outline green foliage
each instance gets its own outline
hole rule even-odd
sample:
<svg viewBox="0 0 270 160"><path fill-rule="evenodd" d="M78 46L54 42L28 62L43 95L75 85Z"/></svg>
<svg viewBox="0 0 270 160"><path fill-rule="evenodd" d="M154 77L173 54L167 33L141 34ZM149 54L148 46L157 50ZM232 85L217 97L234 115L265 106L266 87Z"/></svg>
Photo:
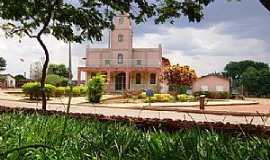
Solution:
<svg viewBox="0 0 270 160"><path fill-rule="evenodd" d="M202 91L198 91L200 92L196 92L195 91L194 96L199 97L200 95L204 95L208 98L213 99L226 99L230 97L230 94L227 92L214 92Z"/></svg>
<svg viewBox="0 0 270 160"><path fill-rule="evenodd" d="M139 99L143 99L147 98L146 92L142 92L138 97Z"/></svg>
<svg viewBox="0 0 270 160"><path fill-rule="evenodd" d="M2 57L0 57L0 71L4 71L6 68L6 60Z"/></svg>
<svg viewBox="0 0 270 160"><path fill-rule="evenodd" d="M154 94L154 95L156 102L169 102L173 100L175 98L169 94Z"/></svg>
<svg viewBox="0 0 270 160"><path fill-rule="evenodd" d="M51 75L47 75L45 82L45 83L53 85L58 87L59 86L67 86L68 82L68 79L64 77L54 74L49 74Z"/></svg>
<svg viewBox="0 0 270 160"><path fill-rule="evenodd" d="M55 97L60 97L65 96L65 87L56 87L55 92Z"/></svg>
<svg viewBox="0 0 270 160"><path fill-rule="evenodd" d="M102 95L104 91L104 84L105 80L103 76L98 74L87 82L87 97L89 102L94 103L99 103L101 99Z"/></svg>
<svg viewBox="0 0 270 160"><path fill-rule="evenodd" d="M195 102L196 100L195 96L184 94L179 94L181 95L177 95L177 100L181 102Z"/></svg>
<svg viewBox="0 0 270 160"><path fill-rule="evenodd" d="M41 88L40 83L36 82L28 82L30 83L25 83L22 87L23 92L28 96L29 96L31 100L36 99L34 100L39 100L40 96L40 92ZM46 96L48 99L52 96L53 96L56 89L56 87L50 84L45 84L45 90Z"/></svg>
<svg viewBox="0 0 270 160"><path fill-rule="evenodd" d="M269 70L269 65L265 63L261 62L257 62L249 60L243 60L245 61L235 62L231 62L225 66L223 75L224 74L227 77L231 77L232 79L232 87L235 88L240 88L241 84L243 84L242 76L245 71L250 67L255 69L259 71L260 70Z"/></svg>
<svg viewBox="0 0 270 160"><path fill-rule="evenodd" d="M16 81L25 80L27 79L22 75L18 74L20 75L17 75L14 77Z"/></svg>
<svg viewBox="0 0 270 160"><path fill-rule="evenodd" d="M73 92L73 96L80 96L81 94L81 87L79 86L75 86L74 88L73 86L72 94Z"/></svg>
<svg viewBox="0 0 270 160"><path fill-rule="evenodd" d="M170 84L169 86L169 90L170 92L174 92L180 94L186 94L188 89L190 89L190 86L186 85L176 84Z"/></svg>
<svg viewBox="0 0 270 160"><path fill-rule="evenodd" d="M68 78L68 71L67 67L63 64L50 64L48 68L47 74L49 75L53 74L51 75L59 75L57 76Z"/></svg>
<svg viewBox="0 0 270 160"><path fill-rule="evenodd" d="M171 102L175 99L174 98L172 95L168 94L154 94L154 96L152 97L150 97L150 99L147 97L145 92L144 91L141 95L141 98L143 98L145 102L149 102L149 100L152 102Z"/></svg>
<svg viewBox="0 0 270 160"><path fill-rule="evenodd" d="M254 136L241 136L229 134L219 133L213 131L201 129L193 129L177 131L172 133L164 131L158 128L147 131L140 129L131 124L110 122L101 122L93 120L81 120L73 118L68 118L68 124L67 128L68 134L65 138L64 145L59 148L62 128L58 126L63 125L64 118L60 116L43 116L36 114L30 115L7 113L0 114L0 133L1 137L0 144L0 154L21 146L27 146L35 144L45 144L50 147L46 149L40 148L28 148L12 152L5 156L1 156L0 159L8 159L13 160L22 158L25 159L53 160L60 159L73 159L77 160L82 159L121 159L125 160L130 159L185 159L212 160L233 159L237 160L244 159L269 159L270 139L266 139Z"/></svg>
<svg viewBox="0 0 270 160"><path fill-rule="evenodd" d="M257 69L253 67L248 67L242 75L241 82L243 85L246 92L249 96L255 96L259 97L266 96L270 97L270 71L266 69L261 70L257 70Z"/></svg>

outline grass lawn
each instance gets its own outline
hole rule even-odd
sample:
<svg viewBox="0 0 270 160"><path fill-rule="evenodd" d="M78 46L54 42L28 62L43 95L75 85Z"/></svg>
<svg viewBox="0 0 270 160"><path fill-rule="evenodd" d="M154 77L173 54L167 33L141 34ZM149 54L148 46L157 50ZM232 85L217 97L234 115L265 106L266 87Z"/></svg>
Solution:
<svg viewBox="0 0 270 160"><path fill-rule="evenodd" d="M265 139L257 137L244 137L228 135L205 130L196 129L179 131L174 133L169 133L158 129L146 130L139 129L131 124L108 122L102 122L91 120L68 119L66 136L63 144L60 148L61 135L63 123L63 117L50 116L18 114L5 113L0 115L0 159L8 159L12 160L19 159L50 159L69 160L94 159L106 159L110 160L117 159L166 159L170 160L177 159L211 159L215 160L226 159L269 159L270 155L270 139ZM24 149L18 150L15 148L29 146L36 145Z"/></svg>

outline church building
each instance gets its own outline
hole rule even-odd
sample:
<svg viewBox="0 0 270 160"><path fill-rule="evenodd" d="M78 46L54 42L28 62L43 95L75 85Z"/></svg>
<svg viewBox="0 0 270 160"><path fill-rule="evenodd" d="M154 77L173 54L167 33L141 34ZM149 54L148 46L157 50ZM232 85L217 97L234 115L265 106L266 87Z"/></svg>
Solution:
<svg viewBox="0 0 270 160"><path fill-rule="evenodd" d="M81 75L83 71L86 75L86 79L88 79L95 74L100 73L107 75L106 86L107 92L121 92L127 90L131 91L142 90L149 88L153 89L154 91L158 91L160 87L159 77L160 77L162 66L162 48L160 44L157 48L133 48L133 37L132 24L129 17L126 13L125 15L119 15L114 18L114 23L115 27L113 31L110 32L109 43L108 48L86 48L85 67L78 67L78 84L81 84Z"/></svg>

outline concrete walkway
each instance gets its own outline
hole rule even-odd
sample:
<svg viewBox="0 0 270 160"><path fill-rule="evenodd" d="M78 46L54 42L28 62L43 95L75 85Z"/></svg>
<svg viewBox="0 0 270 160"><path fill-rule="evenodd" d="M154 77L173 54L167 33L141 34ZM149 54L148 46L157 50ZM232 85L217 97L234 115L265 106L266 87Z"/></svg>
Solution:
<svg viewBox="0 0 270 160"><path fill-rule="evenodd" d="M171 111L157 111L145 110L117 108L112 108L93 105L86 106L76 105L71 105L71 113L83 113L102 114L108 116L116 115L117 116L141 117L144 118L157 118L162 119L167 118L175 120L179 119L182 120L196 121L221 122L226 123L228 122L234 124L241 124L239 123L245 124L249 123L257 125L263 125L270 126L270 120L268 117L256 116L230 116L205 114L187 113ZM38 103L30 103L22 102L7 100L0 100L0 106L14 107L29 108L33 108L40 109L42 104ZM65 105L55 104L48 104L47 110L65 111L66 107Z"/></svg>

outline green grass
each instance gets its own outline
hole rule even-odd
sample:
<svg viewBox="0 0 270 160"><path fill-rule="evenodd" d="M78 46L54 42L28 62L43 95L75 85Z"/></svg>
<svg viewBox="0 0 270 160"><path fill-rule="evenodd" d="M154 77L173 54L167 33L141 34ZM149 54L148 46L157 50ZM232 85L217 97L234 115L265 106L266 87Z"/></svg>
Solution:
<svg viewBox="0 0 270 160"><path fill-rule="evenodd" d="M92 120L88 120L68 119L68 126L65 139L63 144L60 148L62 125L63 127L64 117L34 115L16 114L6 113L0 115L0 153L2 156L0 159L8 159L12 160L23 159L57 159L62 160L105 159L109 160L120 159L158 159L166 159L170 160L177 159L211 159L215 160L228 159L269 159L270 155L270 140L257 137L249 137L243 138L235 136L216 133L211 131L195 129L170 133L156 129L145 131L130 124L107 122L100 122ZM38 148L29 148L18 150L16 148L32 145L45 145L49 148L37 146ZM10 151L8 155L3 156L3 153L6 153Z"/></svg>

